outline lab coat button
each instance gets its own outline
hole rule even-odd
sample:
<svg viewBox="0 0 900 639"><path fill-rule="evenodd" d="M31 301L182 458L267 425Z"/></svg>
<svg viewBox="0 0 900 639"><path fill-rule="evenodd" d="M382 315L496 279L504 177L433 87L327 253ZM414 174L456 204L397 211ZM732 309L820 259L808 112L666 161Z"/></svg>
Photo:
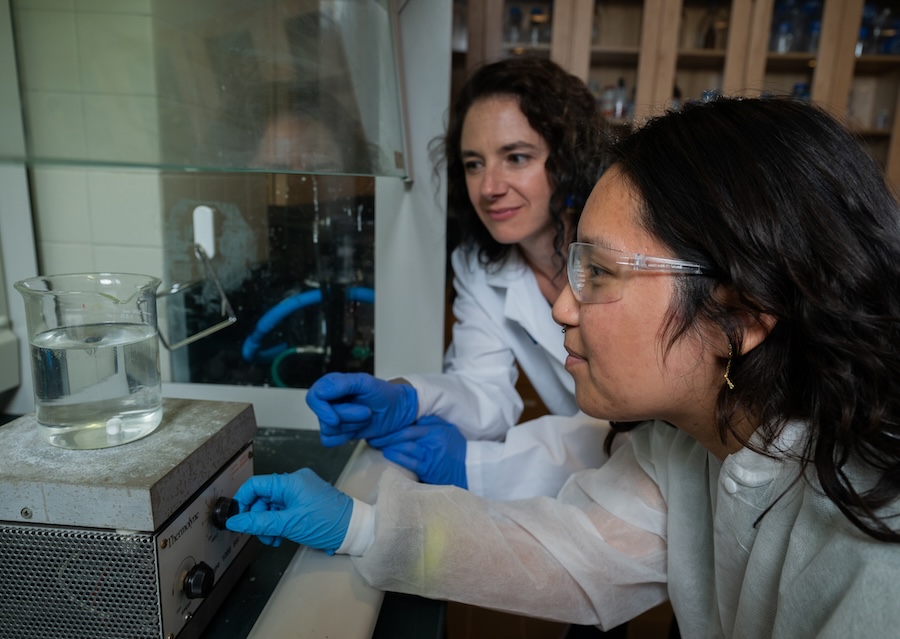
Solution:
<svg viewBox="0 0 900 639"><path fill-rule="evenodd" d="M730 494L734 494L738 491L739 487L738 483L734 479L730 477L726 477L723 481L723 486L726 491Z"/></svg>

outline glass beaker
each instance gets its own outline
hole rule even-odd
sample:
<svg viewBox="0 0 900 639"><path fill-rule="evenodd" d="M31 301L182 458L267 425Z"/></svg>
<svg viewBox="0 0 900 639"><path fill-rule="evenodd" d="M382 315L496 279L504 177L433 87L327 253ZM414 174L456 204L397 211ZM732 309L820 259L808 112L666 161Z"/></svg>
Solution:
<svg viewBox="0 0 900 639"><path fill-rule="evenodd" d="M70 449L98 449L127 443L150 434L162 422L162 404L156 298L156 290L162 280L152 276L120 273L85 273L34 277L14 284L25 300L27 334L30 347L36 417L52 445Z"/></svg>

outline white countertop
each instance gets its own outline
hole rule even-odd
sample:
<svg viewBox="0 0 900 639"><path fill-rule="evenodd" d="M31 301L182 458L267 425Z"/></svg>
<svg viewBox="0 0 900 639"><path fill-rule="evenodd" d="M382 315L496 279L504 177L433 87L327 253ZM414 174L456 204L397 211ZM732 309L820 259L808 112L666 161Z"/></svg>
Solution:
<svg viewBox="0 0 900 639"><path fill-rule="evenodd" d="M341 555L329 556L323 551L302 547L297 552L283 575L249 635L248 639L366 639L371 637L376 625L384 593L367 585L354 568L349 556ZM380 452L360 442L348 461L344 470L335 485L350 496L370 503L374 502L374 492L380 475L389 465Z"/></svg>

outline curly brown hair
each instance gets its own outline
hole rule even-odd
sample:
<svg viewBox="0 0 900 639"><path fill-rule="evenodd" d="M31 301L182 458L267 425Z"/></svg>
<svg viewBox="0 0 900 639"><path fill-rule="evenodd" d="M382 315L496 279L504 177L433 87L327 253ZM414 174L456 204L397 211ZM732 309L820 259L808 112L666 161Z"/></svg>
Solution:
<svg viewBox="0 0 900 639"><path fill-rule="evenodd" d="M487 266L501 264L514 247L496 242L481 222L469 198L460 146L463 124L470 107L477 101L496 95L508 95L516 98L531 127L543 137L550 150L545 166L553 191L550 202L550 214L556 229L554 248L562 269L565 264L565 249L574 238L575 229L586 199L602 173L609 140L609 128L586 84L550 60L525 56L506 59L479 67L460 89L451 108L446 135L433 141L432 152L436 157L435 172L446 166L448 182L448 215L458 221L459 243L477 249L481 263ZM568 214L572 222L567 228L562 220Z"/></svg>

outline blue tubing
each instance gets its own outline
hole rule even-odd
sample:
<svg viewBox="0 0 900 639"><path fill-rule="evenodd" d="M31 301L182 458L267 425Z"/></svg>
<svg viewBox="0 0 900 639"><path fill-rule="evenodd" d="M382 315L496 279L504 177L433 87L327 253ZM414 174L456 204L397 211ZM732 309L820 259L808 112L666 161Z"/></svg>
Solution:
<svg viewBox="0 0 900 639"><path fill-rule="evenodd" d="M292 296L283 300L264 314L258 321L254 330L245 340L242 349L242 355L246 362L253 361L259 350L264 337L270 332L284 319L300 309L315 304L322 303L322 292L318 288ZM262 359L270 359L284 349L285 345L279 345L260 353Z"/></svg>
<svg viewBox="0 0 900 639"><path fill-rule="evenodd" d="M372 304L374 304L375 298L375 294L374 289L365 287L352 287L348 289L347 294L350 301Z"/></svg>
<svg viewBox="0 0 900 639"><path fill-rule="evenodd" d="M283 320L295 312L305 307L321 303L323 298L321 289L314 289L290 297L283 300L262 315L252 333L246 338L242 347L242 356L245 361L271 361L287 348L286 344L279 344L275 346L260 350L263 339L269 333ZM374 304L374 289L365 287L352 287L347 290L347 297L351 301Z"/></svg>

